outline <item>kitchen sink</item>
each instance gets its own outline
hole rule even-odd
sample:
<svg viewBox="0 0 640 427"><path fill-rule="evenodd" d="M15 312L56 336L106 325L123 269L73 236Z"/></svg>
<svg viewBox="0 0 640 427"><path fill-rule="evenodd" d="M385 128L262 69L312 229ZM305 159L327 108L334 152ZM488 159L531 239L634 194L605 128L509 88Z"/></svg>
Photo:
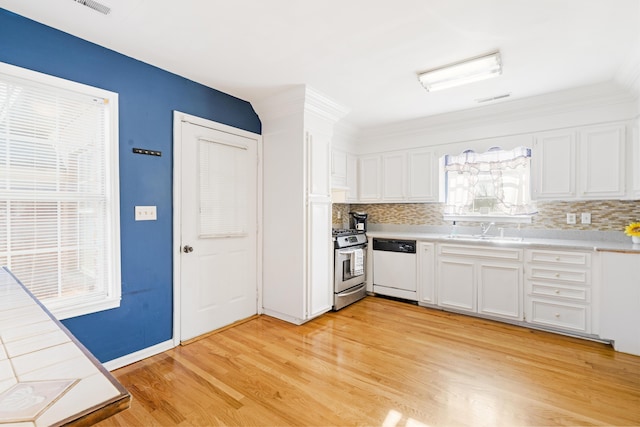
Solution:
<svg viewBox="0 0 640 427"><path fill-rule="evenodd" d="M521 237L501 236L489 235L473 234L475 235L467 234L458 234L454 235L447 235L443 238L454 240L463 241L480 241L503 242L523 242L523 238Z"/></svg>

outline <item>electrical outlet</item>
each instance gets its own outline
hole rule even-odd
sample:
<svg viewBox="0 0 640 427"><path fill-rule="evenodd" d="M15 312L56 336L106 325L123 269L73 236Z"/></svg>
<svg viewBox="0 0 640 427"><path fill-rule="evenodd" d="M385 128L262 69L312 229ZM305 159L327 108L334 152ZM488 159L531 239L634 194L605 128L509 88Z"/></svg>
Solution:
<svg viewBox="0 0 640 427"><path fill-rule="evenodd" d="M576 214L574 213L567 213L566 216L566 223L569 224L576 224Z"/></svg>
<svg viewBox="0 0 640 427"><path fill-rule="evenodd" d="M135 221L142 221L157 220L157 210L156 206L135 206Z"/></svg>
<svg viewBox="0 0 640 427"><path fill-rule="evenodd" d="M581 223L584 224L591 224L591 213L582 213L581 216Z"/></svg>

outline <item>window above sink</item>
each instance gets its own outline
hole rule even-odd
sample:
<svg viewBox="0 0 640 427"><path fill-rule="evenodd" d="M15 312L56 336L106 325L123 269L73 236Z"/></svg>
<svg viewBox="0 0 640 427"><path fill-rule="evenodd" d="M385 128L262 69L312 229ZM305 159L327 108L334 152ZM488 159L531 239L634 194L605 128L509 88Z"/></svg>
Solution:
<svg viewBox="0 0 640 427"><path fill-rule="evenodd" d="M443 157L442 168L445 202L444 219L448 221L487 221L521 223L530 223L532 215L536 213L535 205L531 199L531 152L530 148L520 147L510 150L503 150L496 147L484 153L476 153L470 150L457 155L447 155Z"/></svg>

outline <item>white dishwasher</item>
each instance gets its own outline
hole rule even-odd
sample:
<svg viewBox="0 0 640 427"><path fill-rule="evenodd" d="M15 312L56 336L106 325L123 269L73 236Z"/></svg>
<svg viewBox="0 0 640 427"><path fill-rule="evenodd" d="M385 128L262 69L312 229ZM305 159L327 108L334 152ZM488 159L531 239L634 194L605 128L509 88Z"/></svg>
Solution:
<svg viewBox="0 0 640 427"><path fill-rule="evenodd" d="M416 244L416 240L405 240L373 238L373 292L377 294L417 301L417 265Z"/></svg>

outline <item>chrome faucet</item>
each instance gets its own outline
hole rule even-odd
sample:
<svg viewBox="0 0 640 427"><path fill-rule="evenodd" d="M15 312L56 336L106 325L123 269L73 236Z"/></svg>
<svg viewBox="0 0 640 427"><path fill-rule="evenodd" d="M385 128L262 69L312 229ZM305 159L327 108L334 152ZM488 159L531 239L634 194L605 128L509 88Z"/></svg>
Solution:
<svg viewBox="0 0 640 427"><path fill-rule="evenodd" d="M491 229L491 227L495 225L495 224L496 223L492 222L487 226L486 227L484 223L481 223L482 236L485 236L487 232Z"/></svg>

